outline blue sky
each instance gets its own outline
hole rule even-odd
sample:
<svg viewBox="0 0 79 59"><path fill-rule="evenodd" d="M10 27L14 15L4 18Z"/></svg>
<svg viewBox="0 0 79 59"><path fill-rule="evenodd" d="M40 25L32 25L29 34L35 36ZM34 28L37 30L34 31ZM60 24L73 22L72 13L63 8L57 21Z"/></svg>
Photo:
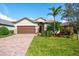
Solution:
<svg viewBox="0 0 79 59"><path fill-rule="evenodd" d="M41 17L46 18L44 19L52 18L52 16L47 16L48 13L51 12L48 8L53 7L63 6L65 4L59 3L10 3L4 4L6 3L2 4L4 3L0 3L0 13L9 17L13 19L20 19L24 17L30 18L33 19L31 18L35 19ZM58 16L57 15L56 20L59 20L60 21L61 16Z"/></svg>

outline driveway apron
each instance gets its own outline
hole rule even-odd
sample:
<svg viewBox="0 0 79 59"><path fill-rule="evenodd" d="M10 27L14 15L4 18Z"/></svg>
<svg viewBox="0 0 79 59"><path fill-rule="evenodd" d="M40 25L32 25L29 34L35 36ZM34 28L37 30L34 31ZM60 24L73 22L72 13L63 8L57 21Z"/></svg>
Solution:
<svg viewBox="0 0 79 59"><path fill-rule="evenodd" d="M18 34L16 35L11 36L4 38L0 38L0 56L24 56L29 46L32 41L32 40L35 35L36 34Z"/></svg>

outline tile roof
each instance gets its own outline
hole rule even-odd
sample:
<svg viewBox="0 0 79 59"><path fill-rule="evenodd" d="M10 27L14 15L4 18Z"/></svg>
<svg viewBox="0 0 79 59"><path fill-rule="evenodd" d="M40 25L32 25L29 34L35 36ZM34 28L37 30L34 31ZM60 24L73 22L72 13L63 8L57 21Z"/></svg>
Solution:
<svg viewBox="0 0 79 59"><path fill-rule="evenodd" d="M34 23L34 21L26 17L23 18L19 20L11 22L13 23L17 23L25 19L30 21Z"/></svg>
<svg viewBox="0 0 79 59"><path fill-rule="evenodd" d="M14 26L12 22L11 21L3 20L5 19L0 19L0 24L11 26Z"/></svg>

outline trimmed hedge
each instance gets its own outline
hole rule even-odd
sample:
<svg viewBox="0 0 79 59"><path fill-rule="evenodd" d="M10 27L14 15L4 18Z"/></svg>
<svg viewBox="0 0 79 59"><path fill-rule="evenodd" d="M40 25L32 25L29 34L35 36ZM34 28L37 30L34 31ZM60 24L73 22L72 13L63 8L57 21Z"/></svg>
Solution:
<svg viewBox="0 0 79 59"><path fill-rule="evenodd" d="M0 35L8 35L10 32L8 28L3 26L4 27L0 27Z"/></svg>

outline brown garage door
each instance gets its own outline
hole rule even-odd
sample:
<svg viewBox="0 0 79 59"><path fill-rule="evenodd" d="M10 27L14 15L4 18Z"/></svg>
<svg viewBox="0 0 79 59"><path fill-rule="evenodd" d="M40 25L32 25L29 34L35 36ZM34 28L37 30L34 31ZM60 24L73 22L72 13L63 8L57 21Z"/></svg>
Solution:
<svg viewBox="0 0 79 59"><path fill-rule="evenodd" d="M20 34L32 33L35 33L35 26L17 26L17 33Z"/></svg>

